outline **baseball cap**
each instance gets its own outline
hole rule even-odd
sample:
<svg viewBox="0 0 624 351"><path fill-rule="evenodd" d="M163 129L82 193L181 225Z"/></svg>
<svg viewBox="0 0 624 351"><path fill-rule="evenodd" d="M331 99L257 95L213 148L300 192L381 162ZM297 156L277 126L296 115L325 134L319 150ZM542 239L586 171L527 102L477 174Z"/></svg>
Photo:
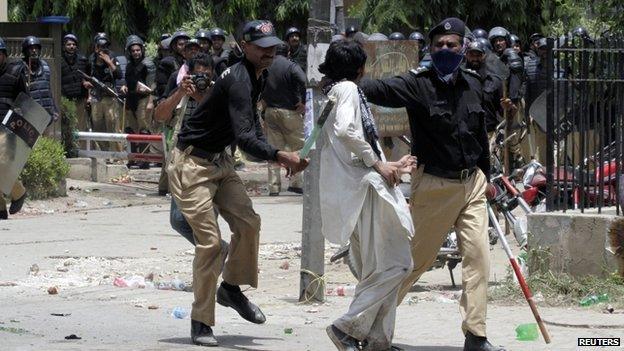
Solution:
<svg viewBox="0 0 624 351"><path fill-rule="evenodd" d="M284 43L275 35L275 30L272 23L266 20L254 20L246 23L243 29L243 39L245 41L264 48L275 46Z"/></svg>

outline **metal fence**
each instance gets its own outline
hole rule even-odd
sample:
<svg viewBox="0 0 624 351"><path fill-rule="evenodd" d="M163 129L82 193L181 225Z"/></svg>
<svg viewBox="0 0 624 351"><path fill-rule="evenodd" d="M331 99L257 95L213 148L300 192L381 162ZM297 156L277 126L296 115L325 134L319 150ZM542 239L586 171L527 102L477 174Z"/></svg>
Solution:
<svg viewBox="0 0 624 351"><path fill-rule="evenodd" d="M589 208L596 208L599 214L605 207L614 206L619 216L621 209L623 180L622 175L624 92L624 38L604 38L596 39L573 37L562 37L558 39L549 39L546 63L546 164L548 177L547 211L578 209L582 212Z"/></svg>

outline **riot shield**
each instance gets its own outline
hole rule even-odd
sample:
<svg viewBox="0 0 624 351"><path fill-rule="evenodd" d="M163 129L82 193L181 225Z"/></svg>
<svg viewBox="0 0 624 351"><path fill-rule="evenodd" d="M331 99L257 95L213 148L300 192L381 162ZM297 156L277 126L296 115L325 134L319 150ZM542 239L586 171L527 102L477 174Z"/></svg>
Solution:
<svg viewBox="0 0 624 351"><path fill-rule="evenodd" d="M0 130L0 191L5 194L9 194L14 184L22 170L34 145L39 137L47 127L50 122L51 117L46 110L26 94L20 93L14 102L13 107L6 115L1 117Z"/></svg>
<svg viewBox="0 0 624 351"><path fill-rule="evenodd" d="M546 90L534 100L529 108L529 113L531 117L536 123L543 132L546 132L547 126L547 112L548 90ZM566 109L564 105L564 98L559 94L559 90L556 86L553 92L553 94L556 104L553 104L554 113L559 114L554 116L556 122L557 120L562 121L566 114Z"/></svg>

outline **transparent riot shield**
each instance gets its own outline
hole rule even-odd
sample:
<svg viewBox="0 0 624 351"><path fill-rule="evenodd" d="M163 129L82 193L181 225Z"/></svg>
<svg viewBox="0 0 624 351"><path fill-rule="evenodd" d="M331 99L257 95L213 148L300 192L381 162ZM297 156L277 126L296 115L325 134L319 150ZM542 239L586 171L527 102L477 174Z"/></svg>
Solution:
<svg viewBox="0 0 624 351"><path fill-rule="evenodd" d="M26 94L20 93L14 102L13 108L4 116L0 116L0 191L5 194L9 194L14 184L22 170L27 160L32 149L38 138L49 124L51 117L46 110Z"/></svg>

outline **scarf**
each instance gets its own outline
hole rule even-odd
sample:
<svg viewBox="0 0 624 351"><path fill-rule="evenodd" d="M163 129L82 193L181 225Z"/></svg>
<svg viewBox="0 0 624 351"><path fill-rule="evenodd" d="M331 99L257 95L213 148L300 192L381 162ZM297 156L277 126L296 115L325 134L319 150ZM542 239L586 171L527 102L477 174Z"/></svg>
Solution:
<svg viewBox="0 0 624 351"><path fill-rule="evenodd" d="M362 90L357 86L358 91L360 106L361 116L361 120L363 127L366 141L370 144L373 150L377 156L381 159L381 151L379 150L377 141L379 140L379 136L370 106ZM335 85L345 80L339 81L331 81L322 87L323 94L327 96L328 94Z"/></svg>

